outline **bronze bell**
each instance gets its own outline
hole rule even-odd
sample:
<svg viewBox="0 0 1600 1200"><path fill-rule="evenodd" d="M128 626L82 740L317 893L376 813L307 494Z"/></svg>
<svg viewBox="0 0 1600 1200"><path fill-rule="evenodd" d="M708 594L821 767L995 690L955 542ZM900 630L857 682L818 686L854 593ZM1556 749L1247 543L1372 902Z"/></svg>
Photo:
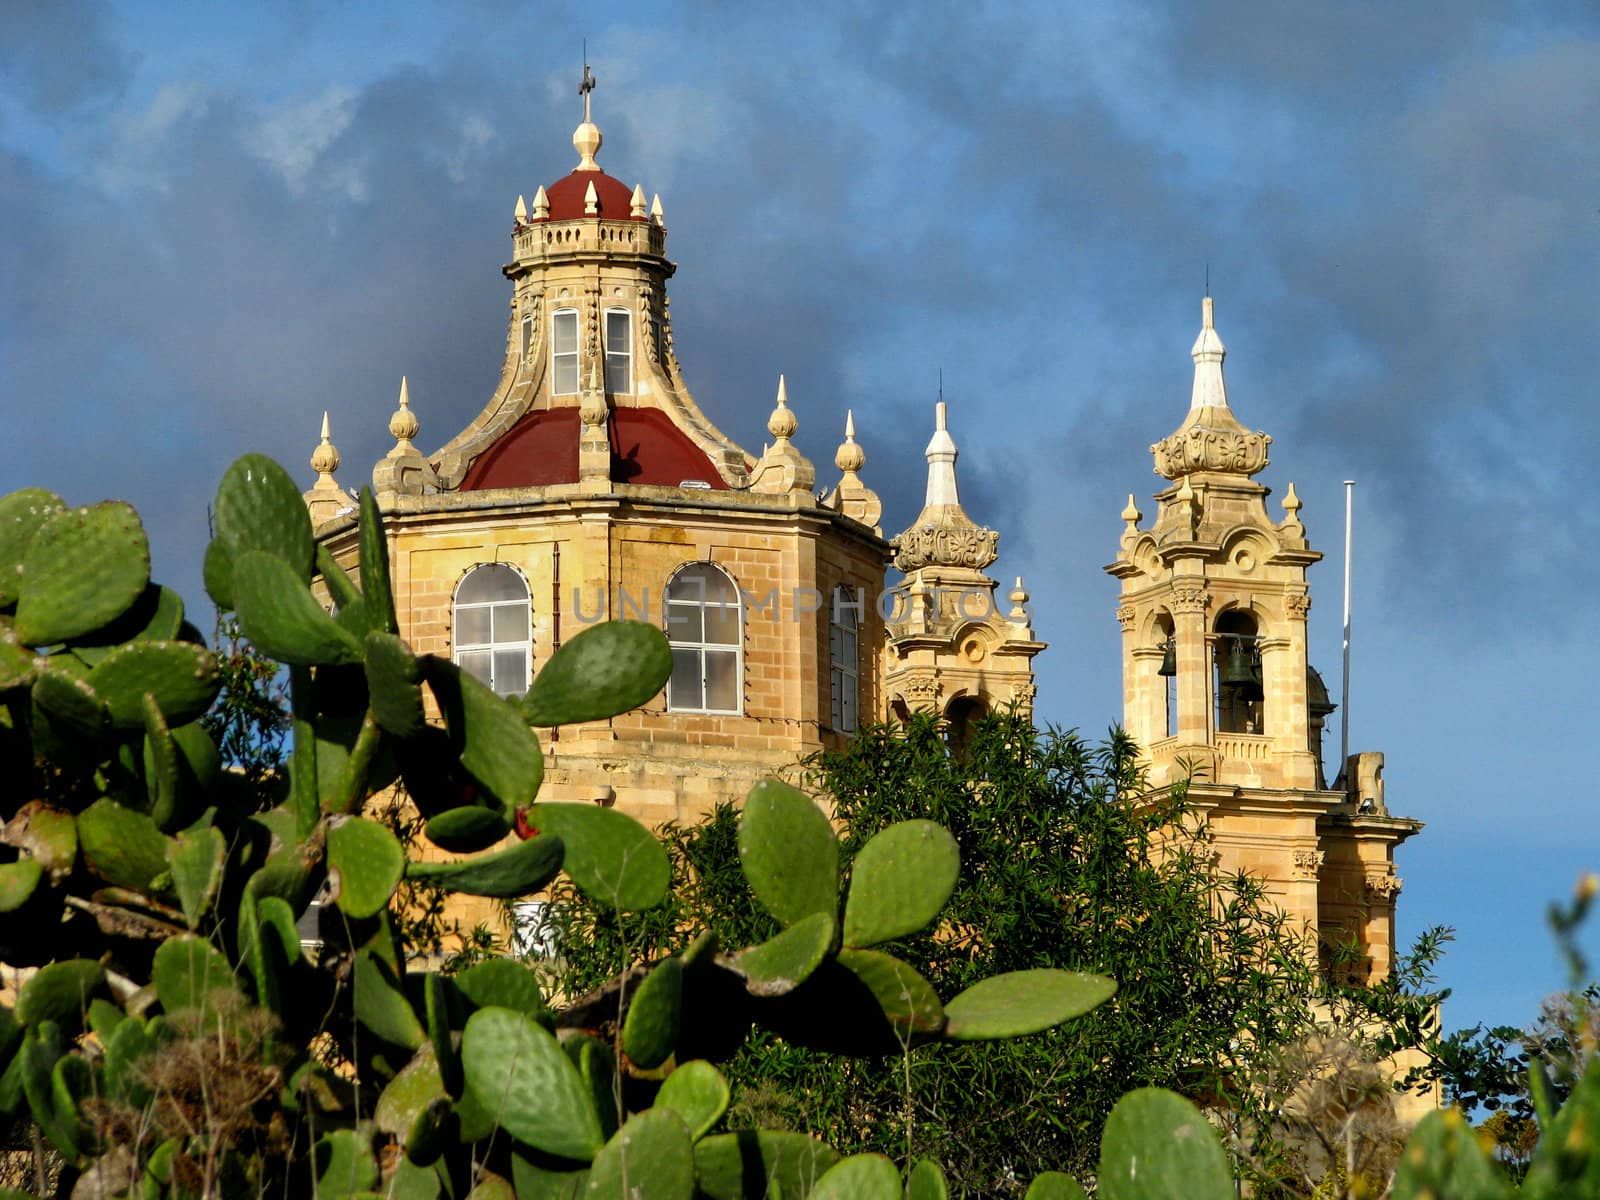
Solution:
<svg viewBox="0 0 1600 1200"><path fill-rule="evenodd" d="M1175 639L1169 637L1163 644L1164 654L1158 672L1159 677L1175 677L1177 673L1175 646Z"/></svg>
<svg viewBox="0 0 1600 1200"><path fill-rule="evenodd" d="M1230 648L1221 679L1221 686L1234 690L1238 699L1249 701L1261 700L1264 695L1259 662L1252 650L1247 648L1243 638L1232 638Z"/></svg>

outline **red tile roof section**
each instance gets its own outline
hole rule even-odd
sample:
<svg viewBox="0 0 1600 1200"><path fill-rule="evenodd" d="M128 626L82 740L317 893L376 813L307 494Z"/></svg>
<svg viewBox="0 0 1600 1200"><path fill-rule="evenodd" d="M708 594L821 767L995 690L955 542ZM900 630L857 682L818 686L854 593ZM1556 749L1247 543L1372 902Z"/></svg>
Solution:
<svg viewBox="0 0 1600 1200"><path fill-rule="evenodd" d="M546 193L550 208L549 220L570 220L586 218L585 201L588 185L592 182L597 190L598 216L607 220L646 219L646 217L631 218L632 189L602 171L575 171L548 187Z"/></svg>
<svg viewBox="0 0 1600 1200"><path fill-rule="evenodd" d="M460 486L463 491L542 486L579 481L578 450L580 431L578 408L564 407L526 414L471 464ZM710 459L661 410L619 407L610 414L611 480L615 483L677 486L686 480L701 480L715 490L729 489Z"/></svg>

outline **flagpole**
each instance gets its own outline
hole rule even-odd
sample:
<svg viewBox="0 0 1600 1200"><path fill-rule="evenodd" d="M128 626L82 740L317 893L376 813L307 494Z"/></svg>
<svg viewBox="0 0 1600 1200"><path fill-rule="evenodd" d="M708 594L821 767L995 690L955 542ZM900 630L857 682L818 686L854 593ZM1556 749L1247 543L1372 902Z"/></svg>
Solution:
<svg viewBox="0 0 1600 1200"><path fill-rule="evenodd" d="M1344 778L1349 757L1351 609L1351 565L1353 480L1345 480L1345 542L1343 596L1343 615L1341 757L1337 777ZM1347 792L1353 781L1345 779L1345 785Z"/></svg>

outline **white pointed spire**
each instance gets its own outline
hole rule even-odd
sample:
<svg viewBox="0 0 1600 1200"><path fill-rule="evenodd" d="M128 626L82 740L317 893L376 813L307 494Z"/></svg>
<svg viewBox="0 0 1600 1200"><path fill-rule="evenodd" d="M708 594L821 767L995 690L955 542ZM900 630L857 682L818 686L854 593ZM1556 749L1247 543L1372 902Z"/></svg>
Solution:
<svg viewBox="0 0 1600 1200"><path fill-rule="evenodd" d="M535 196L533 213L534 219L548 219L550 212L549 200L544 186L540 185Z"/></svg>
<svg viewBox="0 0 1600 1200"><path fill-rule="evenodd" d="M410 407L408 381L404 375L401 382L397 409L391 417L388 428L391 435L396 439L397 445L390 453L391 456L412 449L411 440L419 431L420 425Z"/></svg>
<svg viewBox="0 0 1600 1200"><path fill-rule="evenodd" d="M1195 373L1190 410L1209 407L1228 408L1222 364L1227 351L1214 326L1214 305L1210 295L1203 298L1202 307L1203 326L1193 346L1191 354L1195 365Z"/></svg>
<svg viewBox="0 0 1600 1200"><path fill-rule="evenodd" d="M655 224L660 225L664 224L663 209L659 193L653 195L653 198L650 209L650 215Z"/></svg>
<svg viewBox="0 0 1600 1200"><path fill-rule="evenodd" d="M585 205L584 209L585 215L598 215L599 211L598 204L598 194L592 179L587 185L584 200Z"/></svg>
<svg viewBox="0 0 1600 1200"><path fill-rule="evenodd" d="M519 194L514 211L514 216L519 223L527 221L528 213L525 198L522 194Z"/></svg>
<svg viewBox="0 0 1600 1200"><path fill-rule="evenodd" d="M630 215L638 220L646 217L647 213L645 196L642 189L642 185L636 184L631 198Z"/></svg>
<svg viewBox="0 0 1600 1200"><path fill-rule="evenodd" d="M955 466L959 451L947 429L947 406L943 400L936 402L936 429L925 451L925 457L928 463L928 473L925 507L947 506L960 507L957 484Z"/></svg>
<svg viewBox="0 0 1600 1200"><path fill-rule="evenodd" d="M797 431L798 420L788 406L785 375L780 374L775 407L769 418L767 426L772 436L781 442L787 440Z"/></svg>
<svg viewBox="0 0 1600 1200"><path fill-rule="evenodd" d="M337 471L341 463L341 456L331 441L329 415L326 410L323 415L320 434L320 443L314 450L310 460L310 466L319 474L319 480L324 477L331 480L333 473Z"/></svg>
<svg viewBox="0 0 1600 1200"><path fill-rule="evenodd" d="M856 441L853 411L848 409L845 427L845 441L837 448L834 465L848 476L854 476L865 465L866 457L864 450Z"/></svg>

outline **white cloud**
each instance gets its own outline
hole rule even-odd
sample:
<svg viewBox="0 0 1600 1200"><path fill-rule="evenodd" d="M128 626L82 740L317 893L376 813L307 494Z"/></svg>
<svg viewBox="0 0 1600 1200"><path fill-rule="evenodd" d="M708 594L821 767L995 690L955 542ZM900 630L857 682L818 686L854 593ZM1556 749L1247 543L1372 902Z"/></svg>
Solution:
<svg viewBox="0 0 1600 1200"><path fill-rule="evenodd" d="M303 194L311 175L328 149L349 126L354 116L356 94L352 88L335 84L316 95L291 104L264 117L244 134L245 148L280 174L293 195ZM366 191L346 166L333 170L323 181L354 199L360 199Z"/></svg>

